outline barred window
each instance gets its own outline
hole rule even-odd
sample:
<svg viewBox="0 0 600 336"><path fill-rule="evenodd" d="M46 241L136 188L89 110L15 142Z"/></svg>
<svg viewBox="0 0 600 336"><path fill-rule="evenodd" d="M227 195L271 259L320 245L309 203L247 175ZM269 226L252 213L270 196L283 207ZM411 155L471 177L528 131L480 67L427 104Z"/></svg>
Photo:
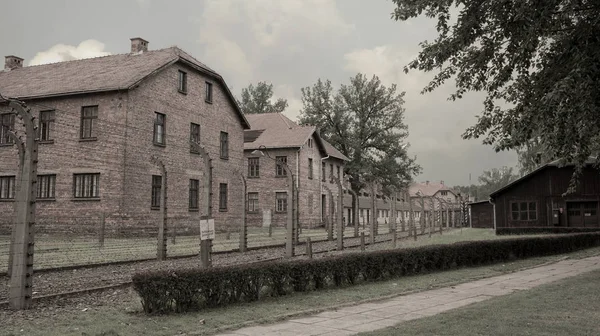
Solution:
<svg viewBox="0 0 600 336"><path fill-rule="evenodd" d="M99 181L100 173L94 173L92 174L74 174L74 198L99 198Z"/></svg>
<svg viewBox="0 0 600 336"><path fill-rule="evenodd" d="M227 209L228 203L228 194L227 196L228 190L228 185L225 183L220 183L219 188L219 210L222 211L226 211Z"/></svg>
<svg viewBox="0 0 600 336"><path fill-rule="evenodd" d="M224 159L228 159L228 133L226 132L220 132L220 158Z"/></svg>
<svg viewBox="0 0 600 336"><path fill-rule="evenodd" d="M16 180L16 176L0 176L0 200L11 200L15 198Z"/></svg>
<svg viewBox="0 0 600 336"><path fill-rule="evenodd" d="M259 158L248 158L248 177L259 177L260 169L260 163Z"/></svg>
<svg viewBox="0 0 600 336"><path fill-rule="evenodd" d="M13 130L14 130L15 120L15 114L10 113L6 113L4 114L0 114L0 144L12 144L13 142L12 138L9 135L8 131Z"/></svg>
<svg viewBox="0 0 600 336"><path fill-rule="evenodd" d="M178 91L182 93L187 93L187 73L183 71L179 70L178 73Z"/></svg>
<svg viewBox="0 0 600 336"><path fill-rule="evenodd" d="M49 141L53 140L52 132L53 132L54 125L55 111L41 111L40 114L39 130L40 134L40 141Z"/></svg>
<svg viewBox="0 0 600 336"><path fill-rule="evenodd" d="M37 184L38 185L37 196L38 199L55 199L55 189L56 175L52 174L50 175L38 175Z"/></svg>
<svg viewBox="0 0 600 336"><path fill-rule="evenodd" d="M200 144L200 126L199 124L191 123L190 126L190 139L191 143L198 144ZM191 145L190 151L194 153L198 153L198 151L195 146Z"/></svg>
<svg viewBox="0 0 600 336"><path fill-rule="evenodd" d="M154 122L154 133L153 140L155 144L161 145L165 145L166 141L165 139L166 129L165 124L166 122L166 118L165 114L155 112L156 116L156 118Z"/></svg>
<svg viewBox="0 0 600 336"><path fill-rule="evenodd" d="M285 165L287 165L287 156L276 156L276 176L287 176L287 171L284 166Z"/></svg>

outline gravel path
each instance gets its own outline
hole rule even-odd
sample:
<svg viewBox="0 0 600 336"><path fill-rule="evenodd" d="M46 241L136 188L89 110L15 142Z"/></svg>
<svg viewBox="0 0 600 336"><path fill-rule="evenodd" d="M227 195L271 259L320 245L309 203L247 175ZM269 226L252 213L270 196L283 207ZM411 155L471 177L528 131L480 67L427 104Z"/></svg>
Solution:
<svg viewBox="0 0 600 336"><path fill-rule="evenodd" d="M132 263L57 271L52 271L34 274L33 289L33 297L49 295L106 286L115 285L131 281L132 274L148 270L162 270L200 267L200 257L190 257L190 258L172 259L164 261L144 261ZM284 258L285 248L279 247L272 247L249 251L245 253L236 252L213 255L213 266L222 266L236 264L243 264ZM361 247L345 248L342 252L335 251L337 241L313 242L313 248L314 258L359 251ZM366 249L371 251L391 248L391 235L386 233L376 236L376 245L368 245L369 240L366 236ZM3 275L0 279L0 302L8 300L9 277ZM360 245L360 238L347 238L344 242L344 246ZM301 259L305 258L305 245L296 247L296 258ZM406 239L406 233L398 233L399 239ZM301 236L300 241L304 240Z"/></svg>

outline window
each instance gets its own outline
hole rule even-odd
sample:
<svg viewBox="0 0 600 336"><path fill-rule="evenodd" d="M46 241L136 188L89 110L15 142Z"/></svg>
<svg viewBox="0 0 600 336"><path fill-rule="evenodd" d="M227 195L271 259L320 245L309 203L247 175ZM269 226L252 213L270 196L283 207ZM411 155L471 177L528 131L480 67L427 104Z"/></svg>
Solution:
<svg viewBox="0 0 600 336"><path fill-rule="evenodd" d="M179 70L178 73L178 91L182 93L187 93L187 73L183 71Z"/></svg>
<svg viewBox="0 0 600 336"><path fill-rule="evenodd" d="M74 174L74 198L99 198L99 181L100 173L94 173L92 174Z"/></svg>
<svg viewBox="0 0 600 336"><path fill-rule="evenodd" d="M53 141L52 132L54 125L55 111L41 111L40 114L39 128L40 134L40 141Z"/></svg>
<svg viewBox="0 0 600 336"><path fill-rule="evenodd" d="M212 103L212 94L213 92L212 87L212 83L208 82L206 82L206 91L205 96L206 94L205 100L206 102L211 103Z"/></svg>
<svg viewBox="0 0 600 336"><path fill-rule="evenodd" d="M220 158L223 159L228 159L228 133L224 132L221 132L220 135Z"/></svg>
<svg viewBox="0 0 600 336"><path fill-rule="evenodd" d="M284 165L287 165L287 156L276 156L276 176L287 176L287 171L284 167Z"/></svg>
<svg viewBox="0 0 600 336"><path fill-rule="evenodd" d="M321 171L322 177L322 181L326 181L326 165L323 161L322 166L322 173Z"/></svg>
<svg viewBox="0 0 600 336"><path fill-rule="evenodd" d="M152 182L151 203L151 208L154 209L159 209L160 207L161 200L162 180L162 176L158 175L152 175Z"/></svg>
<svg viewBox="0 0 600 336"><path fill-rule="evenodd" d="M16 177L14 176L0 176L0 200L11 200L15 198L15 181Z"/></svg>
<svg viewBox="0 0 600 336"><path fill-rule="evenodd" d="M38 175L37 184L38 185L37 196L38 199L55 199L55 189L56 175Z"/></svg>
<svg viewBox="0 0 600 336"><path fill-rule="evenodd" d="M334 169L333 164L330 164L330 181L333 182L334 178Z"/></svg>
<svg viewBox="0 0 600 336"><path fill-rule="evenodd" d="M276 212L286 212L287 210L287 192L276 192Z"/></svg>
<svg viewBox="0 0 600 336"><path fill-rule="evenodd" d="M198 210L199 208L199 180L197 179L190 179L189 190L189 210Z"/></svg>
<svg viewBox="0 0 600 336"><path fill-rule="evenodd" d="M342 181L341 180L340 169L340 166L338 165L336 165L337 175L338 180Z"/></svg>
<svg viewBox="0 0 600 336"><path fill-rule="evenodd" d="M308 160L308 177L309 179L313 179L313 160L314 159L310 158Z"/></svg>
<svg viewBox="0 0 600 336"><path fill-rule="evenodd" d="M226 211L227 209L227 184L225 183L220 183L219 186L219 211Z"/></svg>
<svg viewBox="0 0 600 336"><path fill-rule="evenodd" d="M248 158L248 177L256 178L259 177L259 158Z"/></svg>
<svg viewBox="0 0 600 336"><path fill-rule="evenodd" d="M199 124L191 123L190 126L190 142L195 144L199 144L200 142L200 126ZM191 146L190 150L194 153L198 153L198 151L195 146Z"/></svg>
<svg viewBox="0 0 600 336"><path fill-rule="evenodd" d="M154 122L154 141L153 139L154 144L161 145L165 145L165 128L166 118L165 114L160 113L156 112L156 118Z"/></svg>
<svg viewBox="0 0 600 336"><path fill-rule="evenodd" d="M314 139L310 138L308 140L308 146L309 148L313 148L313 140Z"/></svg>
<svg viewBox="0 0 600 336"><path fill-rule="evenodd" d="M258 212L259 206L259 199L258 192L249 192L248 195L248 212Z"/></svg>
<svg viewBox="0 0 600 336"><path fill-rule="evenodd" d="M309 214L313 214L313 200L314 202L313 196L314 195L310 194L308 196L308 212Z"/></svg>
<svg viewBox="0 0 600 336"><path fill-rule="evenodd" d="M10 130L14 130L15 118L15 114L10 113L6 113L4 114L0 114L0 144L12 144L13 142L8 132Z"/></svg>
<svg viewBox="0 0 600 336"><path fill-rule="evenodd" d="M447 196L448 195L448 191L441 191L441 196Z"/></svg>
<svg viewBox="0 0 600 336"><path fill-rule="evenodd" d="M96 121L98 117L98 106L83 106L81 113L81 122L80 139L96 139Z"/></svg>
<svg viewBox="0 0 600 336"><path fill-rule="evenodd" d="M511 217L513 221L533 221L537 220L537 206L536 202L511 202Z"/></svg>

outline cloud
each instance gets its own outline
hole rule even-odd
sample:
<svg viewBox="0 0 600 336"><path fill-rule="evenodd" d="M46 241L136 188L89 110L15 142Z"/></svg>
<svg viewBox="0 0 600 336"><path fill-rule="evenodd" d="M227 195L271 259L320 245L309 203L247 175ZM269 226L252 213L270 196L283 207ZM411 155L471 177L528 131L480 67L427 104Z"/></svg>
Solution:
<svg viewBox="0 0 600 336"><path fill-rule="evenodd" d="M65 61L111 55L111 53L104 50L105 46L103 43L93 39L89 39L82 42L77 46L61 44L57 44L45 51L39 52L33 57L29 63L29 65L36 65L60 62Z"/></svg>

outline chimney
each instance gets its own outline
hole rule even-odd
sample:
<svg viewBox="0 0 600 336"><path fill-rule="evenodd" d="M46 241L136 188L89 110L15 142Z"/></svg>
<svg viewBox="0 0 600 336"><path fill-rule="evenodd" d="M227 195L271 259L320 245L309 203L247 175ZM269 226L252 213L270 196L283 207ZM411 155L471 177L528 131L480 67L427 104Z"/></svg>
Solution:
<svg viewBox="0 0 600 336"><path fill-rule="evenodd" d="M441 185L444 185L444 181L442 179L440 182Z"/></svg>
<svg viewBox="0 0 600 336"><path fill-rule="evenodd" d="M7 56L5 56L5 64L4 69L7 70L12 70L20 68L24 67L23 66L23 59L19 57L11 55Z"/></svg>
<svg viewBox="0 0 600 336"><path fill-rule="evenodd" d="M147 52L148 50L148 41L145 40L139 37L134 37L136 38L131 38L131 53Z"/></svg>
<svg viewBox="0 0 600 336"><path fill-rule="evenodd" d="M427 180L426 183L426 185L429 185L429 180Z"/></svg>

